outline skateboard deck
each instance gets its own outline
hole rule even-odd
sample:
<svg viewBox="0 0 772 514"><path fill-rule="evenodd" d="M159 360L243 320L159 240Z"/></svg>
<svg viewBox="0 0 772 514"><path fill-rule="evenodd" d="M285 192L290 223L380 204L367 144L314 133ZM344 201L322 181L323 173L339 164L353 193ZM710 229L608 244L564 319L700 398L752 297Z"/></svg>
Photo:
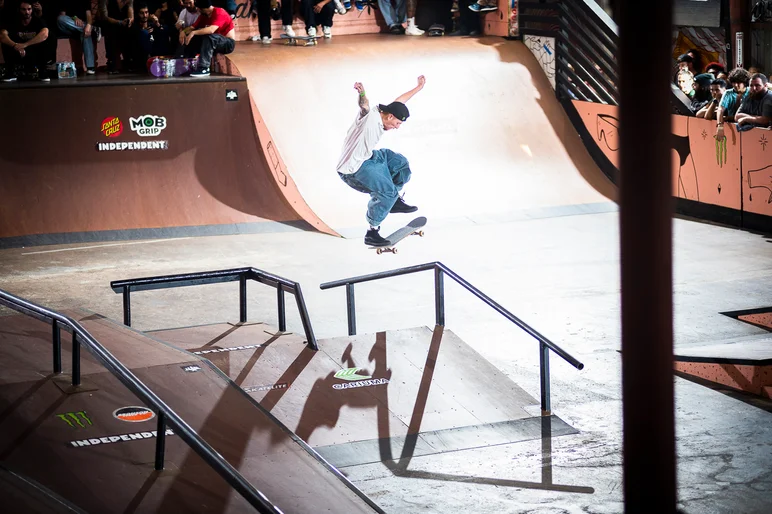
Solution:
<svg viewBox="0 0 772 514"><path fill-rule="evenodd" d="M191 58L153 57L149 58L147 62L147 67L150 74L156 77L163 78L175 77L189 74L197 69L198 61L198 56Z"/></svg>
<svg viewBox="0 0 772 514"><path fill-rule="evenodd" d="M421 216L412 220L405 226L385 237L389 241L389 245L377 247L370 247L371 249L375 249L377 254L379 255L383 253L397 253L396 244L405 238L411 235L417 235L423 238L424 232L420 229L426 225L427 221L426 217Z"/></svg>
<svg viewBox="0 0 772 514"><path fill-rule="evenodd" d="M317 40L321 37L319 36L289 36L285 34L281 34L281 39L287 40L286 45L303 46L312 46L317 44ZM305 41L304 45L299 45L298 41Z"/></svg>

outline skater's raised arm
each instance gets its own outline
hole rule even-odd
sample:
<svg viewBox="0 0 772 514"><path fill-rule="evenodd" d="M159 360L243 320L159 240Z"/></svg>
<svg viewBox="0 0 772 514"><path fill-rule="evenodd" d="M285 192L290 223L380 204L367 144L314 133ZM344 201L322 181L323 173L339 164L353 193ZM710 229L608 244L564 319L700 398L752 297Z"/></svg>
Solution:
<svg viewBox="0 0 772 514"><path fill-rule="evenodd" d="M360 115L363 116L367 115L370 110L369 101L366 96L362 83L356 82L354 86L355 90L359 93L359 97L358 104L360 108Z"/></svg>
<svg viewBox="0 0 772 514"><path fill-rule="evenodd" d="M416 87L398 97L395 101L398 102L405 103L423 88L425 83L425 77L420 75L417 80L418 84Z"/></svg>

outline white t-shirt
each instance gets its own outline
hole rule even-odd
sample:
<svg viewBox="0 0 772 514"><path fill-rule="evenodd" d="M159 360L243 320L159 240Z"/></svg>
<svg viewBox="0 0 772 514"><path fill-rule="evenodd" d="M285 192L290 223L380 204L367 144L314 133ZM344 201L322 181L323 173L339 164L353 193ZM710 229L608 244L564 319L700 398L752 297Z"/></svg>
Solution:
<svg viewBox="0 0 772 514"><path fill-rule="evenodd" d="M182 28L184 28L192 26L200 15L200 12L198 11L191 13L184 7L178 16L178 22L182 20Z"/></svg>
<svg viewBox="0 0 772 514"><path fill-rule="evenodd" d="M338 172L344 174L353 174L358 170L364 161L370 158L376 145L385 131L379 109L375 106L365 115L358 114L356 119L348 131L344 141L343 150L337 168Z"/></svg>

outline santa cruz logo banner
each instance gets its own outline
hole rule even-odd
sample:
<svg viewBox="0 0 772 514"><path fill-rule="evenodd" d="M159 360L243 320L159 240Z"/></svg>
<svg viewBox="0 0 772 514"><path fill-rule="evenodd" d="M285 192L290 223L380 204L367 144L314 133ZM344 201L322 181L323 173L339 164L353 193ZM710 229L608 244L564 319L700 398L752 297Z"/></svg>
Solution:
<svg viewBox="0 0 772 514"><path fill-rule="evenodd" d="M101 127L101 131L104 135L108 137L113 138L120 136L123 131L123 125L118 117L106 117L102 122Z"/></svg>

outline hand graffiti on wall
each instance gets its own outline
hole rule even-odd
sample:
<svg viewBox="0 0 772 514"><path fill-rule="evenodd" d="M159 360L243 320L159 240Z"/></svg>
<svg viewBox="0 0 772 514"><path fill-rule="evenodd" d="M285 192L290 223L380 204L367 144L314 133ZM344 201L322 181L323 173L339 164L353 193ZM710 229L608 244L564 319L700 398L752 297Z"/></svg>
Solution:
<svg viewBox="0 0 772 514"><path fill-rule="evenodd" d="M766 203L772 204L772 164L763 168L748 171L747 176L748 187L752 190L758 189L762 189L766 191L757 191L761 196L762 201L766 200ZM749 199L753 202L753 193L751 190Z"/></svg>

